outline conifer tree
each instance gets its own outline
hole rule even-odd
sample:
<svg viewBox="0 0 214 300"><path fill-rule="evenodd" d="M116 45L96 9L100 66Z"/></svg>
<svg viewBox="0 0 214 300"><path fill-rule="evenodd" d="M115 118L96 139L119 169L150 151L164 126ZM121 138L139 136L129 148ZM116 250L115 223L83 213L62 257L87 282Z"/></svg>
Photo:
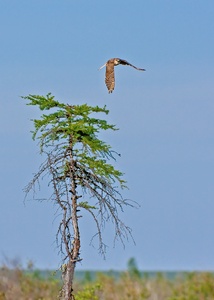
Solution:
<svg viewBox="0 0 214 300"><path fill-rule="evenodd" d="M110 221L114 224L114 238L119 240L123 243L131 234L130 228L123 223L119 217L118 213L126 205L132 205L127 200L123 198L120 191L126 187L126 183L123 178L123 174L112 165L111 161L117 154L112 148L98 137L99 132L103 130L117 130L115 126L110 124L105 120L96 118L96 113L108 114L106 107L101 108L97 106L93 107L86 104L80 105L70 105L58 102L50 93L47 96L29 95L23 98L28 101L27 105L37 106L41 110L47 113L41 115L40 119L34 119L33 139L39 141L40 151L45 157L44 161L25 189L26 196L31 191L35 189L38 182L46 176L48 176L48 184L51 188L51 200L58 206L57 208L61 213L61 218L57 234L57 242L59 249L63 256L62 271L63 286L60 295L61 299L69 300L73 299L73 280L76 263L81 260L80 253L81 242L79 226L79 221L81 211L86 210L91 216L96 224L98 241L99 241L99 251L104 255L106 250L106 246L103 240L102 233L102 229L105 224Z"/></svg>

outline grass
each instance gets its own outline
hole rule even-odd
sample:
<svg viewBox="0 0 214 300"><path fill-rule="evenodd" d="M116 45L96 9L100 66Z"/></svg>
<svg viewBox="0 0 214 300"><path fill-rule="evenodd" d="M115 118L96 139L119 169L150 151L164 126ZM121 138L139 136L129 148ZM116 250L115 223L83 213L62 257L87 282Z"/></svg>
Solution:
<svg viewBox="0 0 214 300"><path fill-rule="evenodd" d="M142 277L141 273L135 268L130 268L125 272L121 273L118 278L102 273L97 273L96 278L93 280L86 274L84 279L75 282L75 300L145 300L214 300L214 278L213 274L204 272L200 273L186 273L186 275L170 280L160 273L155 277L151 278L146 276ZM42 277L39 271L26 272L17 267L14 270L3 266L0 270L0 300L48 300L57 299L61 285L61 281L52 276L46 278Z"/></svg>

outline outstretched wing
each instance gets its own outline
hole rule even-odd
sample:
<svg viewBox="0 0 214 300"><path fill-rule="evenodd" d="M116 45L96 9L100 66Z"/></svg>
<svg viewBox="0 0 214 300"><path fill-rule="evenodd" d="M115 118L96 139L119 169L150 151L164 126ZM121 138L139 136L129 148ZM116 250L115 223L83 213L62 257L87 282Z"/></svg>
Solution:
<svg viewBox="0 0 214 300"><path fill-rule="evenodd" d="M128 65L138 70L143 71L147 71L145 69L139 68L131 64L125 60L121 59L118 59L121 61L119 63L123 65Z"/></svg>
<svg viewBox="0 0 214 300"><path fill-rule="evenodd" d="M112 93L114 89L115 85L114 68L114 62L115 61L111 60L106 63L106 68L105 81L107 88L110 94L111 93Z"/></svg>

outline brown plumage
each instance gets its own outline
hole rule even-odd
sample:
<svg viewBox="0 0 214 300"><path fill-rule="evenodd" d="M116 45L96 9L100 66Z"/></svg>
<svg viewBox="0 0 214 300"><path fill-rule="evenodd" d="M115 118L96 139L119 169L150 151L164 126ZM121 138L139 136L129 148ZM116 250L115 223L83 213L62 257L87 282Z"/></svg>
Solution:
<svg viewBox="0 0 214 300"><path fill-rule="evenodd" d="M109 93L112 93L114 89L115 85L114 67L120 64L124 65L128 65L136 69L141 71L145 71L145 69L138 68L131 64L125 60L118 58L113 58L109 60L103 65L103 66L99 68L99 70L106 66L105 82Z"/></svg>

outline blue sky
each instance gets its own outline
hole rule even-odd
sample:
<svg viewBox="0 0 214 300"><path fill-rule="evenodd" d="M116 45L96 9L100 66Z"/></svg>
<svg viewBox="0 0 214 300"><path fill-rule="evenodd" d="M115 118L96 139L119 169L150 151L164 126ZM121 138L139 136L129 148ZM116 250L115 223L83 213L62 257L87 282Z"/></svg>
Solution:
<svg viewBox="0 0 214 300"><path fill-rule="evenodd" d="M27 107L21 97L30 94L46 95L50 91L58 100L73 104L106 105L110 112L108 120L121 129L116 132L102 135L104 139L121 155L115 166L125 173L125 178L128 182L129 190L124 192L124 196L135 200L141 205L140 209L126 209L121 216L132 229L136 244L128 242L125 249L119 244L113 247L112 228L106 228L104 235L109 247L105 261L99 255L95 246L89 246L90 238L95 234L95 227L87 216L81 219L82 248L81 255L83 260L78 269L124 269L129 258L135 257L140 269L149 270L214 270L214 264L214 96L214 17L214 1L155 0L119 1L91 1L53 0L11 1L0 1L0 112L0 134L1 138L0 159L1 192L0 203L0 262L18 257L23 264L32 259L38 268L58 268L61 259L54 242L58 223L53 205L47 202L37 203L29 198L25 205L23 189L42 161L37 144L31 140L32 123L30 119L38 117L40 112L32 107ZM96 70L111 57L120 57L141 68L145 68L146 72L142 73L126 66L116 67L116 88L110 96L104 84L104 70ZM39 195L48 196L48 190L44 185Z"/></svg>

